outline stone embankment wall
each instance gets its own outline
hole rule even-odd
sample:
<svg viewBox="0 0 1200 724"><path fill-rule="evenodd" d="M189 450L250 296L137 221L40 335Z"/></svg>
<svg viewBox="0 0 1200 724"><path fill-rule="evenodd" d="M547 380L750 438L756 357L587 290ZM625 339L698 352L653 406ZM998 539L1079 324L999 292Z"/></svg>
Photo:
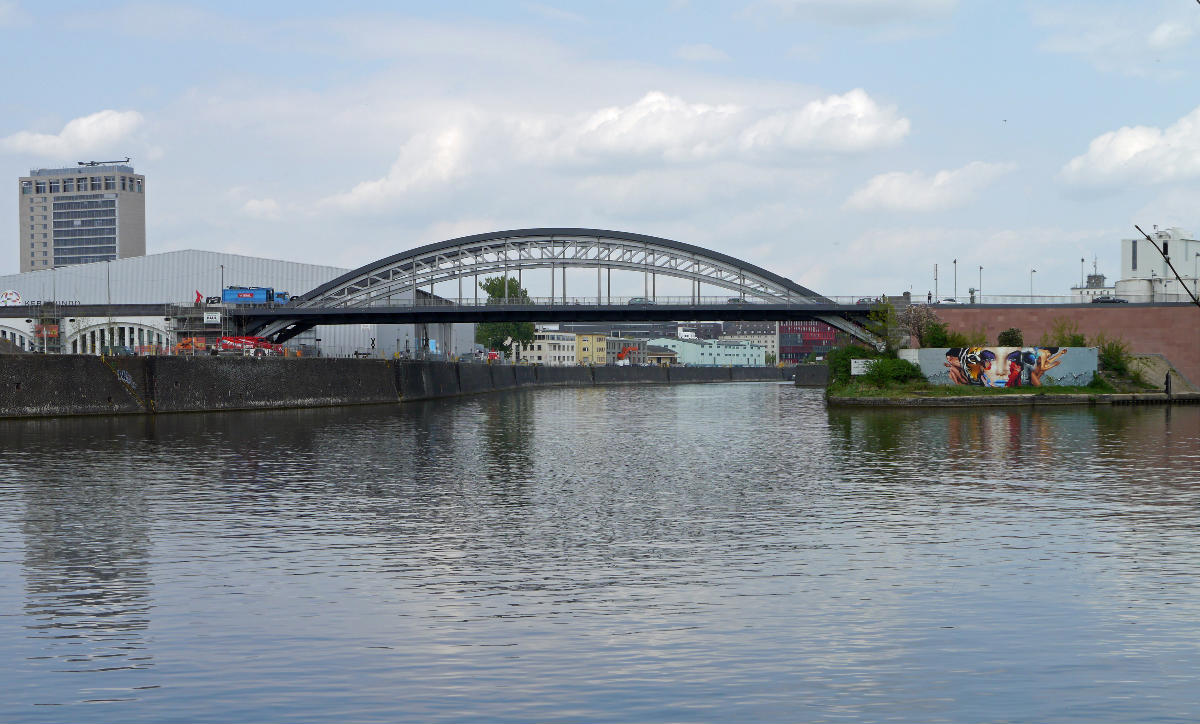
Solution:
<svg viewBox="0 0 1200 724"><path fill-rule="evenodd" d="M76 355L0 355L0 418L171 412L191 412L392 403L448 397L524 387L697 382L771 381L790 379L790 371L772 368L539 367L415 361L217 357L127 357L105 358Z"/></svg>

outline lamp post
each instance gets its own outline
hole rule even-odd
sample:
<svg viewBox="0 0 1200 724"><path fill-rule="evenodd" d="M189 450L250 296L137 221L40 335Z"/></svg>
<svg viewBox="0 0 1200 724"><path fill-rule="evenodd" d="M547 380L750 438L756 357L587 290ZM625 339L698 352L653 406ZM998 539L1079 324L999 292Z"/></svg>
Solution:
<svg viewBox="0 0 1200 724"><path fill-rule="evenodd" d="M982 299L982 270L983 268L981 264L978 268L979 272L979 282L976 290L979 296L979 303L983 304Z"/></svg>
<svg viewBox="0 0 1200 724"><path fill-rule="evenodd" d="M955 258L952 263L953 263L953 296L957 302L957 259Z"/></svg>
<svg viewBox="0 0 1200 724"><path fill-rule="evenodd" d="M1085 285L1085 270L1084 266L1085 262L1085 258L1081 258L1080 263L1081 261L1081 279L1080 286L1082 289Z"/></svg>
<svg viewBox="0 0 1200 724"><path fill-rule="evenodd" d="M1200 295L1200 250L1194 254L1194 267L1193 276L1194 292L1198 295Z"/></svg>
<svg viewBox="0 0 1200 724"><path fill-rule="evenodd" d="M1034 278L1033 276L1038 270L1031 268L1030 275L1030 303L1033 303L1033 282Z"/></svg>

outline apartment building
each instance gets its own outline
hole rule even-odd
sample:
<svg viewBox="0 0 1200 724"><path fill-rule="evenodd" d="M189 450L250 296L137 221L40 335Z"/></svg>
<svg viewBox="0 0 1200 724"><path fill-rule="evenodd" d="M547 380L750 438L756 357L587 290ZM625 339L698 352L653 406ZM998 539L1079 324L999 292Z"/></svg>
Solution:
<svg viewBox="0 0 1200 724"><path fill-rule="evenodd" d="M89 163L73 167L33 169L18 181L18 237L20 270L24 272L146 255L145 214L145 177L124 163Z"/></svg>

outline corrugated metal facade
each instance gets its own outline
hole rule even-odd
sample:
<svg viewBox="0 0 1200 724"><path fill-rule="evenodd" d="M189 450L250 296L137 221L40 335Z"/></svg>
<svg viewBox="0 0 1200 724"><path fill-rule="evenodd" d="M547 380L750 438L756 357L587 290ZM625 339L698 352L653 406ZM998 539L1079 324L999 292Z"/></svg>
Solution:
<svg viewBox="0 0 1200 724"><path fill-rule="evenodd" d="M184 250L53 269L0 276L0 291L15 290L25 302L44 301L77 302L85 304L189 304L195 301L197 291L203 298L220 296L223 278L225 286L264 286L298 296L350 270L342 268L197 250ZM415 353L420 334L409 325L348 325L333 327L319 327L306 337L319 337L323 354L344 356L359 352L373 352L380 356L389 356L398 349L403 352L407 344ZM436 339L439 353L468 354L473 340L473 325L433 325L428 333ZM371 349L371 338L376 340L375 350ZM451 326L455 329L434 329Z"/></svg>

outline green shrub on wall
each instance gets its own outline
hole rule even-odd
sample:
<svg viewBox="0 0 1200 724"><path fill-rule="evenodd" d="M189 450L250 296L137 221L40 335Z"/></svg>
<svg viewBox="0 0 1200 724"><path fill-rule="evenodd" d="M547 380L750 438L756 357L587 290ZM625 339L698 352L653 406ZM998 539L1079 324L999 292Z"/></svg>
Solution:
<svg viewBox="0 0 1200 724"><path fill-rule="evenodd" d="M998 336L998 346L1005 347L1024 347L1023 335L1020 329L1016 328L1010 328L1001 332Z"/></svg>
<svg viewBox="0 0 1200 724"><path fill-rule="evenodd" d="M888 386L894 384L917 381L927 381L917 365L902 359L892 358L882 358L877 360L867 373L862 376L863 381L879 386Z"/></svg>

